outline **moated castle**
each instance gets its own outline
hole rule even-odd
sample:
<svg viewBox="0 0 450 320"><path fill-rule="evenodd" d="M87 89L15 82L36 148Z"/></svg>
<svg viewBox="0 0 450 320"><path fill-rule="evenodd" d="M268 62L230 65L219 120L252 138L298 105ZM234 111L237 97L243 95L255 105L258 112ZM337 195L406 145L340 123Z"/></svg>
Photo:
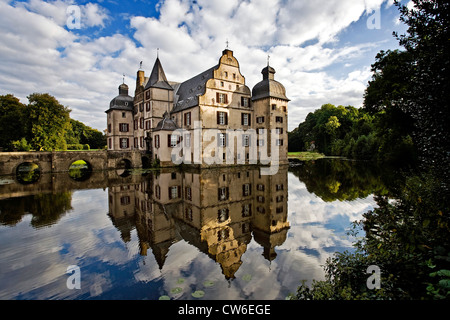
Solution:
<svg viewBox="0 0 450 320"><path fill-rule="evenodd" d="M142 66L137 72L136 87L134 97L129 96L128 86L124 83L119 86L119 95L112 100L107 111L107 134L108 150L117 151L139 151L149 163L158 158L161 166L172 166L174 162L174 148L178 148L177 155L181 156L185 163L190 163L202 167L210 166L212 157L214 164L246 164L261 163L262 153L268 156L274 154L275 146L277 158L270 161L276 161L280 164L287 163L287 147L288 99L283 85L274 79L275 71L269 64L262 70L263 79L250 90L245 83L245 78L240 72L239 64L232 51L227 48L223 52L218 64L182 83L168 81L159 58L155 61L150 77L146 77ZM198 134L198 130L209 134ZM238 135L229 135L237 131Z"/></svg>

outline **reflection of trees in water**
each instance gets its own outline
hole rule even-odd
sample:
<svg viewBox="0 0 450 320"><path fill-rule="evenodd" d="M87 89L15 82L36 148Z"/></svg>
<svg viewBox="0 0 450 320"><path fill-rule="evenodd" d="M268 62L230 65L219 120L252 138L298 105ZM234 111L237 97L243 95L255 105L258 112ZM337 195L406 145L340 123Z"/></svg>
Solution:
<svg viewBox="0 0 450 320"><path fill-rule="evenodd" d="M67 212L72 209L71 203L72 197L72 192L62 192L64 193L50 194L40 194L22 197L0 200L0 207L2 208L0 214L0 223L3 225L14 225L21 221L24 215L28 214L32 214L31 224L34 228L38 228L55 224Z"/></svg>
<svg viewBox="0 0 450 320"><path fill-rule="evenodd" d="M17 174L16 176L18 181L23 184L28 184L37 182L39 179L41 174L40 169L38 165L34 163L21 163L23 164L19 165L16 172Z"/></svg>
<svg viewBox="0 0 450 320"><path fill-rule="evenodd" d="M371 194L385 195L388 194L388 188L396 177L390 169L386 168L382 168L370 162L356 161L347 161L336 159L321 159L314 161L308 161L298 166L289 170L302 181L306 185L308 192L315 194L325 201L330 202L335 200L346 201L354 200L360 198L365 198Z"/></svg>

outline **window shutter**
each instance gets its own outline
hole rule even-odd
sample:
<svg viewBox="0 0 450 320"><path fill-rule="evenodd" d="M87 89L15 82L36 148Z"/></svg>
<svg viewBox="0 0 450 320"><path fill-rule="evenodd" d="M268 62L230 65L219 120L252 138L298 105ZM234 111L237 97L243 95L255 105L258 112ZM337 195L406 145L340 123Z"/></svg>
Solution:
<svg viewBox="0 0 450 320"><path fill-rule="evenodd" d="M225 125L228 125L228 113L225 113Z"/></svg>
<svg viewBox="0 0 450 320"><path fill-rule="evenodd" d="M171 187L168 187L168 195L170 201L172 198Z"/></svg>
<svg viewBox="0 0 450 320"><path fill-rule="evenodd" d="M177 186L177 195L179 199L181 196L181 186Z"/></svg>
<svg viewBox="0 0 450 320"><path fill-rule="evenodd" d="M219 103L220 101L219 97L220 93L218 92L216 92L216 102Z"/></svg>
<svg viewBox="0 0 450 320"><path fill-rule="evenodd" d="M248 126L251 126L251 114L248 114Z"/></svg>
<svg viewBox="0 0 450 320"><path fill-rule="evenodd" d="M168 147L171 147L171 134L169 134L167 135L168 141Z"/></svg>
<svg viewBox="0 0 450 320"><path fill-rule="evenodd" d="M184 124L186 127L187 123L187 114L184 114Z"/></svg>
<svg viewBox="0 0 450 320"><path fill-rule="evenodd" d="M225 103L228 104L228 94L225 94Z"/></svg>
<svg viewBox="0 0 450 320"><path fill-rule="evenodd" d="M216 114L217 116L217 124L220 124L220 114L218 110Z"/></svg>
<svg viewBox="0 0 450 320"><path fill-rule="evenodd" d="M244 113L241 113L241 125L244 125Z"/></svg>

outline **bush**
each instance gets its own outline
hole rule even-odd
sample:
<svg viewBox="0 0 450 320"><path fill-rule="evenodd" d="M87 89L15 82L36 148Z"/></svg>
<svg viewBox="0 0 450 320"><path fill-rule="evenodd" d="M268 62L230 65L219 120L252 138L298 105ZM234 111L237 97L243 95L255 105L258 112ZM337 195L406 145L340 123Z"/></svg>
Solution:
<svg viewBox="0 0 450 320"><path fill-rule="evenodd" d="M83 150L84 146L81 144L69 144L68 146L67 144L67 149L70 150Z"/></svg>
<svg viewBox="0 0 450 320"><path fill-rule="evenodd" d="M25 138L21 138L23 139L17 141L13 141L12 144L13 148L18 151L29 151L31 150L31 146L30 146Z"/></svg>
<svg viewBox="0 0 450 320"><path fill-rule="evenodd" d="M90 150L90 148L89 144L84 144L82 150Z"/></svg>

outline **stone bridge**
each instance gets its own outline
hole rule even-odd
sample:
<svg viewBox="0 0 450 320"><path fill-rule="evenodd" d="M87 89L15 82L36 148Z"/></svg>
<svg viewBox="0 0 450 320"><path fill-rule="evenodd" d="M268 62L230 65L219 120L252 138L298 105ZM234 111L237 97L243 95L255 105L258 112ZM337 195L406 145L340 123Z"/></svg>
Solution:
<svg viewBox="0 0 450 320"><path fill-rule="evenodd" d="M142 163L148 163L146 156L137 151L109 151L104 150L100 151L66 151L44 152L0 152L0 175L15 175L18 167L24 163L33 163L38 165L41 173L45 173L68 172L72 163L78 160L84 160L92 171L97 171L115 169L120 167L131 168L142 168Z"/></svg>

